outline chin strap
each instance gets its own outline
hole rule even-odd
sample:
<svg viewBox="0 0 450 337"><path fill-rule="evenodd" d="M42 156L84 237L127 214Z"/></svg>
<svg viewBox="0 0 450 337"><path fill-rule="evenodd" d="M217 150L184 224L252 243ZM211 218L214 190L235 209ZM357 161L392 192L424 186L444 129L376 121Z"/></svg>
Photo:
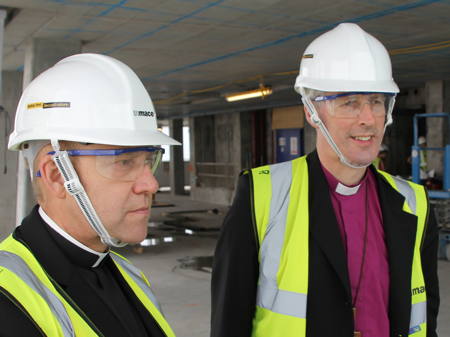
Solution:
<svg viewBox="0 0 450 337"><path fill-rule="evenodd" d="M64 185L69 194L73 196L82 212L90 225L99 236L102 242L107 246L122 247L127 244L115 238L111 237L98 216L72 164L68 154L66 151L60 151L60 148L58 140L51 140L51 144L55 153L52 157L53 160L64 180Z"/></svg>

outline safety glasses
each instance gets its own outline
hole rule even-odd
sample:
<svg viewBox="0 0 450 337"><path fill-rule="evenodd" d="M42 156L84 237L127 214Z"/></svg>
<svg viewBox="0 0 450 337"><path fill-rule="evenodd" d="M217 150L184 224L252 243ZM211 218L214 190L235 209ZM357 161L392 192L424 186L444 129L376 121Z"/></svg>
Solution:
<svg viewBox="0 0 450 337"><path fill-rule="evenodd" d="M388 93L358 92L350 92L344 93L326 96L319 96L311 100L320 104L325 104L329 113L338 118L355 118L359 116L365 104L367 104L375 117L382 117L386 115L390 108L392 102L396 94Z"/></svg>
<svg viewBox="0 0 450 337"><path fill-rule="evenodd" d="M118 181L135 181L145 168L149 168L153 174L154 174L161 161L162 155L165 153L163 148L148 146L150 147L141 147L114 149L94 149L72 150L66 150L67 154L72 157L89 156L95 158L95 166L98 173L102 176L106 178ZM56 151L52 151L47 154L54 155ZM40 172L36 175L40 177Z"/></svg>

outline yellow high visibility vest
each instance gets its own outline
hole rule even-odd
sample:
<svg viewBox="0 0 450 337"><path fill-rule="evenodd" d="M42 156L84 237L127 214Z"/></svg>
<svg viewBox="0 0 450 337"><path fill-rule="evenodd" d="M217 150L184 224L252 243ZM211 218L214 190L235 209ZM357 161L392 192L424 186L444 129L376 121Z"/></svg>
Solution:
<svg viewBox="0 0 450 337"><path fill-rule="evenodd" d="M308 171L306 156L283 163L259 167L251 170L253 185L253 205L259 245L259 275L255 316L253 322L252 337L297 337L306 336L306 326L309 264L309 214ZM411 287L411 314L409 335L413 337L426 337L426 292L421 263L420 248L427 215L428 203L424 187L392 176L387 173L379 171L392 186L405 197L403 211L416 215L418 219L412 270Z"/></svg>
<svg viewBox="0 0 450 337"><path fill-rule="evenodd" d="M24 309L26 314L46 336L59 337L68 337L79 336L85 337L104 336L61 288L57 289L55 285L29 249L11 235L0 244L0 287L8 291L8 297L13 297L14 304ZM112 252L111 256L120 273L137 297L157 322L167 337L175 337L175 335L159 309L159 305L151 291L148 281L141 272L122 256Z"/></svg>

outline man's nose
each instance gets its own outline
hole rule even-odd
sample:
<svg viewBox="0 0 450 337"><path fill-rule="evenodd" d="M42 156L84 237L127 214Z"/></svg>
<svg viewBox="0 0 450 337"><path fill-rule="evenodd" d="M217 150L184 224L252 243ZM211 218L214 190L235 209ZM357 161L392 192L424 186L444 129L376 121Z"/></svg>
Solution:
<svg viewBox="0 0 450 337"><path fill-rule="evenodd" d="M358 116L359 122L361 124L374 124L375 120L375 116L372 105L367 101L365 101L361 103L360 112Z"/></svg>
<svg viewBox="0 0 450 337"><path fill-rule="evenodd" d="M153 194L156 193L159 188L159 184L152 172L149 166L146 165L143 169L139 176L137 178L134 184L133 189L134 193L138 194L145 193Z"/></svg>

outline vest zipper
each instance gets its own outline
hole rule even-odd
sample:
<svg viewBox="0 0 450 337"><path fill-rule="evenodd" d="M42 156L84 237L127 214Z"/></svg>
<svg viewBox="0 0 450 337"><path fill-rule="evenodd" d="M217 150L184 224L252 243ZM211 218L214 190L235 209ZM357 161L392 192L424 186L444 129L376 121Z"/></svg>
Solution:
<svg viewBox="0 0 450 337"><path fill-rule="evenodd" d="M43 337L47 337L46 336L42 329L25 309L16 299L15 297L10 294L7 290L2 287L0 287L0 293L1 293L7 298L24 314L33 324L39 332Z"/></svg>

